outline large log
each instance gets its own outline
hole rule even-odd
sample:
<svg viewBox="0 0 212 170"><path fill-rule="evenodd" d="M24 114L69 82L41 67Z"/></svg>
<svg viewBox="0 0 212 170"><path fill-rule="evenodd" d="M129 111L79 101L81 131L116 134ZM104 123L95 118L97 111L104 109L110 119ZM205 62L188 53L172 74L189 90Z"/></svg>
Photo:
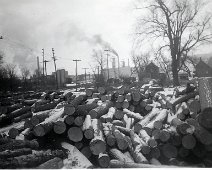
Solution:
<svg viewBox="0 0 212 170"><path fill-rule="evenodd" d="M113 119L112 124L118 126L126 127L126 125L125 121L121 120L114 120Z"/></svg>
<svg viewBox="0 0 212 170"><path fill-rule="evenodd" d="M7 114L12 112L23 107L22 104L18 103L17 103L15 104L14 104L10 106L8 106L6 110L8 111L6 112Z"/></svg>
<svg viewBox="0 0 212 170"><path fill-rule="evenodd" d="M142 120L135 124L134 129L137 134L146 124L147 124L157 115L160 113L158 108L154 108L150 113L145 116L144 117Z"/></svg>
<svg viewBox="0 0 212 170"><path fill-rule="evenodd" d="M98 119L94 119L92 120L92 124L94 131L94 137L90 142L90 146L91 152L95 155L99 155L100 153L104 153L106 150L106 145L102 130L102 126L99 120Z"/></svg>
<svg viewBox="0 0 212 170"><path fill-rule="evenodd" d="M92 123L90 115L87 115L84 121L82 129L84 133L85 138L88 139L92 139L94 136L94 131L92 125Z"/></svg>
<svg viewBox="0 0 212 170"><path fill-rule="evenodd" d="M80 142L83 138L83 133L80 127L71 127L68 131L68 137L71 141L76 142Z"/></svg>
<svg viewBox="0 0 212 170"><path fill-rule="evenodd" d="M86 147L83 147L80 151L85 157L89 159L92 155L92 153L89 146L84 146Z"/></svg>
<svg viewBox="0 0 212 170"><path fill-rule="evenodd" d="M163 145L161 150L162 150L163 155L167 158L176 158L177 156L177 148L174 146L168 143L167 143Z"/></svg>
<svg viewBox="0 0 212 170"><path fill-rule="evenodd" d="M56 123L57 119L61 118L64 113L64 107L63 107L59 109L54 109L51 113L50 112L51 116L45 119L46 120L41 123L35 126L33 130L35 135L38 136L43 136L52 130L54 123L55 121Z"/></svg>
<svg viewBox="0 0 212 170"><path fill-rule="evenodd" d="M113 117L114 117L114 119L118 120L122 120L124 116L124 115L123 111L119 110L116 110Z"/></svg>
<svg viewBox="0 0 212 170"><path fill-rule="evenodd" d="M11 150L7 150L0 152L0 159L11 158L11 157L15 157L23 155L27 155L32 153L32 149L30 148L20 148L22 149Z"/></svg>
<svg viewBox="0 0 212 170"><path fill-rule="evenodd" d="M113 117L116 111L117 110L113 107L112 107L110 108L109 109L109 110L107 114L105 116L105 121L108 122L112 122L113 121Z"/></svg>
<svg viewBox="0 0 212 170"><path fill-rule="evenodd" d="M143 115L142 117L139 113L135 113L127 109L123 109L123 113L127 115L128 117L133 118L134 118L136 124L138 121L141 121L143 119Z"/></svg>
<svg viewBox="0 0 212 170"><path fill-rule="evenodd" d="M188 109L189 107L190 112L199 113L201 110L201 106L199 101L195 99L189 99L191 100L187 101Z"/></svg>
<svg viewBox="0 0 212 170"><path fill-rule="evenodd" d="M65 123L70 126L71 125L74 123L74 117L70 115L65 115L67 116L63 116L65 117L64 120Z"/></svg>
<svg viewBox="0 0 212 170"><path fill-rule="evenodd" d="M186 122L190 125L194 126L195 128L194 135L202 144L207 145L211 145L212 143L212 133L206 129L199 125L198 121L194 119L190 118L191 119L187 119Z"/></svg>
<svg viewBox="0 0 212 170"><path fill-rule="evenodd" d="M107 153L100 153L98 157L98 162L100 166L100 167L105 168L109 167L110 159L110 158Z"/></svg>
<svg viewBox="0 0 212 170"><path fill-rule="evenodd" d="M125 162L135 162L133 161L129 158L129 157L125 155L119 150L115 148L111 148L113 149L109 149L109 154L112 159L114 159Z"/></svg>
<svg viewBox="0 0 212 170"><path fill-rule="evenodd" d="M124 123L125 126L122 127L126 127L128 129L132 129L134 126L135 121L134 118L132 118L128 117L125 113L124 118L125 125Z"/></svg>
<svg viewBox="0 0 212 170"><path fill-rule="evenodd" d="M134 160L138 163L148 163L148 161L145 156L141 153L142 149L140 148L142 148L142 144L140 139L137 134L136 134L133 132L131 132L130 137L133 145L134 151L134 155L136 155L134 158ZM136 160L135 158L136 156Z"/></svg>
<svg viewBox="0 0 212 170"><path fill-rule="evenodd" d="M66 125L64 121L65 117L61 118L58 118L53 124L53 129L56 134L63 134L66 130Z"/></svg>
<svg viewBox="0 0 212 170"><path fill-rule="evenodd" d="M122 133L128 136L130 136L130 131L131 133L132 129L121 127L123 126L115 126L115 128L116 128Z"/></svg>
<svg viewBox="0 0 212 170"><path fill-rule="evenodd" d="M90 112L89 110L89 116L90 114L92 119L98 118L96 119L98 119L103 115L108 113L109 109L109 108L113 106L113 103L111 101L107 101L105 102L101 105L97 107L96 108L91 110Z"/></svg>
<svg viewBox="0 0 212 170"><path fill-rule="evenodd" d="M34 140L33 141L21 140L12 140L8 143L6 143L2 145L0 145L0 151L9 150L11 150L23 148L28 148L37 149L39 146L38 142Z"/></svg>
<svg viewBox="0 0 212 170"><path fill-rule="evenodd" d="M196 139L193 137L195 136L193 136L189 134L190 135L187 135L183 136L182 140L182 144L184 148L189 149L193 149L196 145Z"/></svg>
<svg viewBox="0 0 212 170"><path fill-rule="evenodd" d="M29 118L31 118L33 114L32 113L31 111L28 112L20 116L13 119L13 120L15 123L19 122L24 119Z"/></svg>
<svg viewBox="0 0 212 170"><path fill-rule="evenodd" d="M36 126L38 124L42 122L47 118L49 117L51 112L53 109L49 109L51 110L42 111L35 113L33 113L33 117L32 115L31 120L32 126Z"/></svg>
<svg viewBox="0 0 212 170"><path fill-rule="evenodd" d="M57 150L53 151L48 150L46 151L38 151L31 153L33 154L18 156L20 157L8 158L7 161L1 163L0 166L2 168L30 168L35 167L55 157L65 158L64 157L64 152L60 150Z"/></svg>
<svg viewBox="0 0 212 170"><path fill-rule="evenodd" d="M158 145L157 141L153 138L152 138L147 134L145 130L141 129L143 130L138 131L140 132L138 133L140 138L147 144L151 147L153 148L157 146Z"/></svg>
<svg viewBox="0 0 212 170"><path fill-rule="evenodd" d="M51 159L40 165L35 169L60 169L64 166L63 161L61 158L57 157L56 157L52 159Z"/></svg>
<svg viewBox="0 0 212 170"><path fill-rule="evenodd" d="M127 139L126 141L126 136L117 129L114 129L113 134L115 136L117 145L120 150L126 150L128 146Z"/></svg>
<svg viewBox="0 0 212 170"><path fill-rule="evenodd" d="M57 103L55 102L50 102L52 103L48 103L43 105L36 106L35 108L32 108L32 110L34 113L47 110L54 109L57 105Z"/></svg>
<svg viewBox="0 0 212 170"><path fill-rule="evenodd" d="M106 140L105 138L107 145L110 145L108 146L113 147L115 145L116 141L116 139L113 134L114 128L112 124L106 123L107 124L103 124L103 130Z"/></svg>
<svg viewBox="0 0 212 170"><path fill-rule="evenodd" d="M84 117L82 116L77 116L74 121L74 124L77 126L81 127L82 126L84 121Z"/></svg>

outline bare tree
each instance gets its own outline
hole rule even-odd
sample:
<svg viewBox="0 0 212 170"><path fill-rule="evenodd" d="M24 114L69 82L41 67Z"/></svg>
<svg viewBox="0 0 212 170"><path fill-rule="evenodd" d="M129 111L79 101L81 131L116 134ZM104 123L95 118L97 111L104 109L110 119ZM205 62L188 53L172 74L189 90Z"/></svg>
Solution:
<svg viewBox="0 0 212 170"><path fill-rule="evenodd" d="M179 85L178 74L186 59L188 59L182 55L188 56L187 54L193 49L205 43L211 43L212 35L210 31L210 26L211 14L206 13L203 18L204 8L207 3L199 0L153 0L148 2L148 6L146 3L143 10L147 8L148 12L146 16L141 18L138 24L137 28L139 32L138 35L143 39L137 39L140 41L148 37L155 40L160 40L160 50L167 49L167 47L170 52L171 58L172 63L173 85Z"/></svg>
<svg viewBox="0 0 212 170"><path fill-rule="evenodd" d="M21 74L24 81L26 81L26 79L30 76L30 72L28 68L24 66L22 67L21 67L20 71L21 69Z"/></svg>
<svg viewBox="0 0 212 170"><path fill-rule="evenodd" d="M105 68L106 62L106 57L104 55L103 51L99 50L97 50L93 49L93 51L92 56L95 62L97 62L97 66L98 64L100 66L101 74L103 74L103 69Z"/></svg>
<svg viewBox="0 0 212 170"><path fill-rule="evenodd" d="M14 84L15 86L17 76L16 73L16 65L12 64L8 64L5 66L5 70L7 74L9 81L10 90L12 91L14 88Z"/></svg>
<svg viewBox="0 0 212 170"><path fill-rule="evenodd" d="M133 53L132 55L132 59L134 64L134 72L136 72L138 74L139 80L142 80L144 71L145 71L146 66L150 63L150 54L148 53L137 55Z"/></svg>

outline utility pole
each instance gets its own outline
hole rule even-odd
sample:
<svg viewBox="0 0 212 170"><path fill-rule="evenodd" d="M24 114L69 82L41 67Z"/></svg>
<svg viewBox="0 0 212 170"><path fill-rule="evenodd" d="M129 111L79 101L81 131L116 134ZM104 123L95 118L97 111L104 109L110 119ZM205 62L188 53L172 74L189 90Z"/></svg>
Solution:
<svg viewBox="0 0 212 170"><path fill-rule="evenodd" d="M44 76L44 49L42 49L43 62L43 78Z"/></svg>
<svg viewBox="0 0 212 170"><path fill-rule="evenodd" d="M72 60L76 62L76 92L77 90L77 62L80 61L82 60L80 60L74 59L76 60Z"/></svg>
<svg viewBox="0 0 212 170"><path fill-rule="evenodd" d="M54 61L54 65L55 69L56 81L56 87L58 90L58 81L56 69L56 62L55 62L57 59L55 57L54 48L52 48L52 51L53 57L52 57Z"/></svg>
<svg viewBox="0 0 212 170"><path fill-rule="evenodd" d="M106 54L107 56L107 67L108 79L109 81L109 68L108 55L109 55L108 52L110 50L106 49L108 50L103 50L107 52Z"/></svg>

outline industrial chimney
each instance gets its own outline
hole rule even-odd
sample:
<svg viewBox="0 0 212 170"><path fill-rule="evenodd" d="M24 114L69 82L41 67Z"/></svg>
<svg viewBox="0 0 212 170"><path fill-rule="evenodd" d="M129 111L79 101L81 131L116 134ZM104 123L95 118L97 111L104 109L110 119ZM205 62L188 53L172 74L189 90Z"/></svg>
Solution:
<svg viewBox="0 0 212 170"><path fill-rule="evenodd" d="M115 68L115 58L112 58L112 68Z"/></svg>

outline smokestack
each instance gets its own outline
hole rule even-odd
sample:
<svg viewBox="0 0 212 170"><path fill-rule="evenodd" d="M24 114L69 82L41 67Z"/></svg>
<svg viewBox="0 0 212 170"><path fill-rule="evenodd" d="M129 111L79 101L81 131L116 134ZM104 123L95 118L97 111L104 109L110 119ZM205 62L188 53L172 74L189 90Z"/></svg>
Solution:
<svg viewBox="0 0 212 170"><path fill-rule="evenodd" d="M112 68L115 68L115 58L112 58Z"/></svg>

